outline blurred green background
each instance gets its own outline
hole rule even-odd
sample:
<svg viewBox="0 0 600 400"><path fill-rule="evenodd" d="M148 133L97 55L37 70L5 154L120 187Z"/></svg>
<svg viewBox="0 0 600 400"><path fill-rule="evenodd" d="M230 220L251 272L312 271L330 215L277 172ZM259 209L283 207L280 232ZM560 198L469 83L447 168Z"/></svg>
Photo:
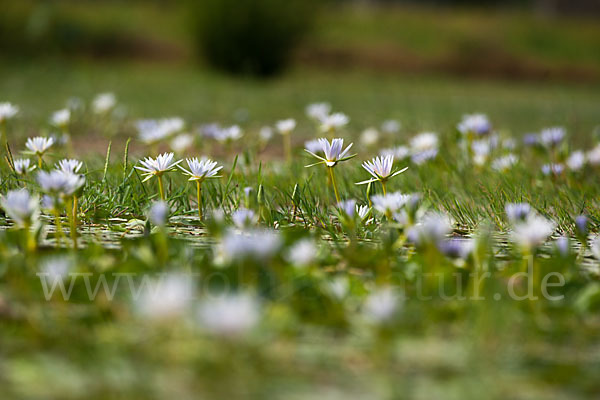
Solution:
<svg viewBox="0 0 600 400"><path fill-rule="evenodd" d="M312 101L331 101L335 109L349 113L355 131L389 118L399 118L408 132L424 129L442 130L453 125L463 112L485 111L504 128L520 133L555 124L568 125L584 142L599 122L597 115L600 98L600 30L597 1L415 1L219 0L192 1L58 0L54 1L0 0L0 100L18 103L23 109L22 135L30 133L52 110L62 107L71 95L87 99L100 91L113 91L134 115L149 116L177 114L199 123L219 120L254 127L282 117L302 117L304 105Z"/></svg>

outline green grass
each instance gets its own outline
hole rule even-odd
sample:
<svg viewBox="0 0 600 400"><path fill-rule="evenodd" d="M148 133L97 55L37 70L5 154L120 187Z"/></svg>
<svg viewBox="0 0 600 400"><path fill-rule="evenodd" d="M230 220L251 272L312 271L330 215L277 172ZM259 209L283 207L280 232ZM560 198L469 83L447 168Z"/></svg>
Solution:
<svg viewBox="0 0 600 400"><path fill-rule="evenodd" d="M552 125L566 125L576 143L585 144L599 121L597 111L600 95L599 86L534 83L520 83L403 75L397 77L363 72L331 72L306 69L297 70L279 79L264 81L230 78L188 66L117 63L108 64L81 61L76 63L57 62L0 65L0 91L2 99L22 105L25 117L20 123L29 135L38 127L33 124L45 122L51 112L64 106L69 97L78 96L87 100L100 91L114 91L133 116L144 117L179 115L194 123L221 121L225 123L241 122L244 126L256 128L284 117L294 117L304 122L304 105L316 101L330 101L335 109L347 113L352 119L348 133L354 137L367 126L378 126L384 119L395 118L402 121L404 136L423 130L446 132L454 126L462 114L476 111L488 113L498 128L518 135ZM303 122L300 129L303 137L313 137Z"/></svg>

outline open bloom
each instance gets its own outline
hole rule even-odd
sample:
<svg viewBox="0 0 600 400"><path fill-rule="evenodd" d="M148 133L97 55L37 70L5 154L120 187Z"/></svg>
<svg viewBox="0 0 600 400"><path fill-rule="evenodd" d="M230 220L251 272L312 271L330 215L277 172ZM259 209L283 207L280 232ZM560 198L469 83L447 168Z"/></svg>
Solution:
<svg viewBox="0 0 600 400"><path fill-rule="evenodd" d="M154 176L161 176L163 173L173 171L175 168L182 160L174 161L174 153L163 153L154 159L150 157L139 161L143 166L135 166L136 169L140 170L145 177L144 182L150 179Z"/></svg>
<svg viewBox="0 0 600 400"><path fill-rule="evenodd" d="M11 119L18 114L19 110L19 107L12 104L8 102L3 102L5 103L0 103L0 122L2 122Z"/></svg>
<svg viewBox="0 0 600 400"><path fill-rule="evenodd" d="M70 196L85 184L85 176L59 170L54 170L49 172L41 171L37 174L37 181L43 191L56 196L61 195Z"/></svg>
<svg viewBox="0 0 600 400"><path fill-rule="evenodd" d="M54 140L51 138L43 137L39 137L28 138L25 145L28 150L32 153L39 156L44 154L54 143Z"/></svg>
<svg viewBox="0 0 600 400"><path fill-rule="evenodd" d="M36 168L35 165L31 165L31 161L28 159L15 159L14 162L14 168L15 172L19 175L25 175L32 171Z"/></svg>
<svg viewBox="0 0 600 400"><path fill-rule="evenodd" d="M577 171L584 167L586 161L586 157L584 152L579 150L575 151L567 158L566 163L570 170L575 171Z"/></svg>
<svg viewBox="0 0 600 400"><path fill-rule="evenodd" d="M352 143L343 149L344 140L340 138L334 139L330 143L327 139L322 138L318 139L318 140L324 155L324 158L307 149L304 150L310 154L321 161L315 164L309 165L307 167L322 163L323 163L328 167L333 167L339 162L347 160L355 156L356 155L346 156L346 155L352 146Z"/></svg>
<svg viewBox="0 0 600 400"><path fill-rule="evenodd" d="M285 135L291 133L296 127L296 120L294 119L284 119L286 120L281 120L277 122L275 126L279 133Z"/></svg>
<svg viewBox="0 0 600 400"><path fill-rule="evenodd" d="M359 182L356 184L366 184L372 182L379 181L384 182L393 177L407 170L407 167L403 169L392 172L394 157L393 155L389 155L384 157L377 157L370 161L366 161L362 164L363 168L373 176L373 178L365 181Z"/></svg>
<svg viewBox="0 0 600 400"><path fill-rule="evenodd" d="M388 193L384 195L376 195L371 197L371 200L375 209L385 214L389 214L397 212L401 208L410 200L411 196L407 194L403 194L400 192L395 192L391 193Z"/></svg>
<svg viewBox="0 0 600 400"><path fill-rule="evenodd" d="M508 170L514 166L518 163L518 157L512 153L496 159L492 162L492 168L498 171L503 172Z"/></svg>
<svg viewBox="0 0 600 400"><path fill-rule="evenodd" d="M32 224L32 220L39 213L39 199L35 196L31 196L28 191L24 189L10 191L0 199L0 204L7 214L18 226L23 227L29 226Z"/></svg>
<svg viewBox="0 0 600 400"><path fill-rule="evenodd" d="M82 162L75 159L64 159L59 161L55 168L65 172L74 173L72 174L78 173L81 168L84 164Z"/></svg>
<svg viewBox="0 0 600 400"><path fill-rule="evenodd" d="M224 167L220 166L217 167L217 162L209 159L204 159L198 160L198 158L193 158L191 159L186 159L189 169L187 170L179 165L179 167L184 173L189 176L189 181L202 181L208 178L218 178L218 172Z"/></svg>
<svg viewBox="0 0 600 400"><path fill-rule="evenodd" d="M514 243L530 251L545 241L554 231L556 225L551 221L537 214L533 214L524 220L517 222L514 227L511 233L511 238Z"/></svg>

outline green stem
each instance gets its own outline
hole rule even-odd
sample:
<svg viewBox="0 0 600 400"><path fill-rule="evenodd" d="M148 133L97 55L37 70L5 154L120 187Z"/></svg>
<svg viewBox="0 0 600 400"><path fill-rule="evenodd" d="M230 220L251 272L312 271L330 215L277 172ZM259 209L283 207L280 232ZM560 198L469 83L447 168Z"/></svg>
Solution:
<svg viewBox="0 0 600 400"><path fill-rule="evenodd" d="M291 133L286 133L288 134L284 134L284 139L283 137L284 143L284 150L286 159L288 163L290 163L292 158L291 149Z"/></svg>
<svg viewBox="0 0 600 400"><path fill-rule="evenodd" d="M329 173L331 180L332 185L334 190L336 201L338 203L340 203L340 198L338 192L334 175L333 167L327 167L329 171Z"/></svg>
<svg viewBox="0 0 600 400"><path fill-rule="evenodd" d="M197 185L197 198L198 210L199 220L201 221L203 220L202 209L202 203L201 188L201 184L200 180L198 180L196 181Z"/></svg>
<svg viewBox="0 0 600 400"><path fill-rule="evenodd" d="M381 182L384 196L386 195L386 185L385 181L382 180Z"/></svg>
<svg viewBox="0 0 600 400"><path fill-rule="evenodd" d="M73 247L76 251L78 247L77 238L77 205L78 201L76 196L73 196L72 202L71 213L71 236L73 243Z"/></svg>
<svg viewBox="0 0 600 400"><path fill-rule="evenodd" d="M42 155L40 154L36 155L38 156L38 168L41 169L42 169L43 162L42 159Z"/></svg>
<svg viewBox="0 0 600 400"><path fill-rule="evenodd" d="M162 176L161 175L157 175L158 181L159 191L161 199L162 200L164 201L165 200L163 184L162 180Z"/></svg>
<svg viewBox="0 0 600 400"><path fill-rule="evenodd" d="M60 212L58 208L56 209L55 210L55 217L56 233L57 247L62 241L63 233L62 224L60 216Z"/></svg>

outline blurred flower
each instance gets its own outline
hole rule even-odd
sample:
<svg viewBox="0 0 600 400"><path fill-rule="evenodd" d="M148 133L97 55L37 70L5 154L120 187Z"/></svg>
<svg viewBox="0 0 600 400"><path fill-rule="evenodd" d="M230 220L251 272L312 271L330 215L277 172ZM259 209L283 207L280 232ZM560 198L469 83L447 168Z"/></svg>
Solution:
<svg viewBox="0 0 600 400"><path fill-rule="evenodd" d="M256 229L239 233L232 231L227 232L220 245L218 250L221 256L226 260L240 261L249 258L258 261L265 261L272 257L279 249L281 245L281 239L276 231Z"/></svg>
<svg viewBox="0 0 600 400"><path fill-rule="evenodd" d="M429 212L414 226L409 229L407 233L407 236L410 241L416 245L420 246L426 243L438 243L448 235L452 230L452 226L450 218L445 214L434 212Z"/></svg>
<svg viewBox="0 0 600 400"><path fill-rule="evenodd" d="M516 155L512 154L508 154L504 156L496 159L492 162L492 168L498 171L503 172L508 170L514 166L518 163L518 158Z"/></svg>
<svg viewBox="0 0 600 400"><path fill-rule="evenodd" d="M554 232L555 226L554 222L536 214L532 214L528 218L516 222L510 235L513 242L518 245L531 251L536 247L541 244Z"/></svg>
<svg viewBox="0 0 600 400"><path fill-rule="evenodd" d="M177 153L183 153L193 144L194 140L193 136L187 133L183 133L174 137L170 142L170 146L173 151Z"/></svg>
<svg viewBox="0 0 600 400"><path fill-rule="evenodd" d="M523 142L525 146L533 146L538 144L540 140L538 135L534 133L528 133L523 136Z"/></svg>
<svg viewBox="0 0 600 400"><path fill-rule="evenodd" d="M578 171L579 170L585 165L586 159L585 154L581 151L574 151L574 152L570 154L570 155L566 161L566 163L570 170L574 171Z"/></svg>
<svg viewBox="0 0 600 400"><path fill-rule="evenodd" d="M542 130L540 134L540 139L542 144L548 147L554 147L561 143L564 139L566 135L566 130L562 127L553 127L547 128Z"/></svg>
<svg viewBox="0 0 600 400"><path fill-rule="evenodd" d="M475 164L481 166L486 162L491 150L490 142L484 138L480 140L476 140L471 143L471 148L473 152L473 160Z"/></svg>
<svg viewBox="0 0 600 400"><path fill-rule="evenodd" d="M322 152L322 148L319 139L314 139L305 142L305 147L309 152L317 154Z"/></svg>
<svg viewBox="0 0 600 400"><path fill-rule="evenodd" d="M183 160L174 161L174 153L163 153L154 159L150 157L140 161L142 166L135 166L136 169L142 171L142 175L145 175L144 182L150 179L154 176L160 176L166 172L169 172L175 170L175 167Z"/></svg>
<svg viewBox="0 0 600 400"><path fill-rule="evenodd" d="M566 236L560 236L560 237L556 239L555 244L556 249L561 256L564 257L568 256L570 252L570 241L568 237Z"/></svg>
<svg viewBox="0 0 600 400"><path fill-rule="evenodd" d="M189 176L189 181L202 181L209 178L218 178L218 172L224 167L220 166L217 167L217 162L209 159L204 159L198 160L198 158L187 158L186 161L188 165L189 171L179 165L178 167L182 170L184 174Z"/></svg>
<svg viewBox="0 0 600 400"><path fill-rule="evenodd" d="M74 267L73 258L66 256L51 256L43 259L40 263L40 273L49 278L52 284L58 280L61 280L67 277L69 273Z"/></svg>
<svg viewBox="0 0 600 400"><path fill-rule="evenodd" d="M53 145L54 141L52 138L40 137L35 137L31 138L28 138L26 142L26 148L32 153L39 156L43 155L49 148Z"/></svg>
<svg viewBox="0 0 600 400"><path fill-rule="evenodd" d="M314 120L319 122L325 119L329 114L331 110L331 105L328 103L314 103L308 105L306 109L306 113L308 117Z"/></svg>
<svg viewBox="0 0 600 400"><path fill-rule="evenodd" d="M19 107L8 102L2 102L4 103L0 103L0 123L1 123L5 121L11 119L17 115L19 111Z"/></svg>
<svg viewBox="0 0 600 400"><path fill-rule="evenodd" d="M244 135L241 129L237 124L232 126L220 129L216 132L215 137L216 140L221 143L230 143L238 140Z"/></svg>
<svg viewBox="0 0 600 400"><path fill-rule="evenodd" d="M263 126L260 130L259 133L259 137L261 140L262 141L266 143L266 142L270 141L273 136L273 130L272 128L267 126Z"/></svg>
<svg viewBox="0 0 600 400"><path fill-rule="evenodd" d="M596 146L591 150L587 153L587 159L590 164L594 166L596 166L600 165L600 144Z"/></svg>
<svg viewBox="0 0 600 400"><path fill-rule="evenodd" d="M482 136L490 133L492 128L491 124L486 115L484 114L467 114L463 116L463 117L461 122L457 125L457 129L463 134L471 133L477 135Z"/></svg>
<svg viewBox="0 0 600 400"><path fill-rule="evenodd" d="M58 162L55 166L55 168L64 172L69 173L75 174L79 172L79 171L83 165L83 163L82 162L75 159L63 159Z"/></svg>
<svg viewBox="0 0 600 400"><path fill-rule="evenodd" d="M320 130L324 133L331 133L336 131L345 126L349 123L349 117L342 113L336 113L326 116L320 120L321 124Z"/></svg>
<svg viewBox="0 0 600 400"><path fill-rule="evenodd" d="M331 144L327 139L321 138L318 141L322 151L324 153L324 157L321 157L313 152L306 149L307 152L318 159L322 161L317 164L322 163L329 167L333 167L339 162L345 161L355 156L356 155L345 157L348 152L353 144L348 145L345 149L343 149L344 139L337 138L332 140Z"/></svg>
<svg viewBox="0 0 600 400"><path fill-rule="evenodd" d="M234 293L210 298L203 301L199 309L199 320L203 327L214 334L230 337L240 336L254 328L259 321L260 317L260 309L259 304L255 297L246 293Z"/></svg>
<svg viewBox="0 0 600 400"><path fill-rule="evenodd" d="M291 133L296 127L296 120L291 118L289 119L281 120L276 123L275 126L279 133L283 135L286 135Z"/></svg>
<svg viewBox="0 0 600 400"><path fill-rule="evenodd" d="M438 149L428 149L430 150L425 150L414 154L411 156L411 160L414 164L419 165L421 165L428 161L432 160L436 158L438 154Z"/></svg>
<svg viewBox="0 0 600 400"><path fill-rule="evenodd" d="M59 170L53 170L49 172L43 171L39 171L37 175L37 181L43 191L49 194L56 196L62 195L69 196L73 195L77 190L83 186L85 182L85 176Z"/></svg>
<svg viewBox="0 0 600 400"><path fill-rule="evenodd" d="M93 100L92 105L92 109L94 113L99 114L105 114L112 110L116 105L116 96L112 93L99 93Z"/></svg>
<svg viewBox="0 0 600 400"><path fill-rule="evenodd" d="M577 230L577 233L579 237L587 237L589 229L589 220L587 216L585 215L580 215L575 218L575 226Z"/></svg>
<svg viewBox="0 0 600 400"><path fill-rule="evenodd" d="M418 153L424 151L433 149L437 149L439 142L437 134L432 132L423 132L413 137L410 141L410 145L413 153Z"/></svg>
<svg viewBox="0 0 600 400"><path fill-rule="evenodd" d="M410 149L406 146L398 146L393 148L383 149L380 152L380 156L384 157L386 156L393 155L396 159L400 160L404 159L410 155Z"/></svg>
<svg viewBox="0 0 600 400"><path fill-rule="evenodd" d="M366 147L370 147L378 143L379 139L379 132L374 128L366 128L361 134L360 139L361 145L365 146Z"/></svg>
<svg viewBox="0 0 600 400"><path fill-rule="evenodd" d="M505 206L505 210L508 218L510 222L524 221L528 218L531 212L531 206L527 203L507 203Z"/></svg>
<svg viewBox="0 0 600 400"><path fill-rule="evenodd" d="M168 204L164 201L160 200L158 201L154 201L148 211L148 220L154 225L163 227L166 225L167 221L170 211Z"/></svg>
<svg viewBox="0 0 600 400"><path fill-rule="evenodd" d="M28 173L33 171L36 167L35 165L31 165L30 166L31 162L29 159L15 159L14 162L14 166L15 172L19 175L27 175Z"/></svg>
<svg viewBox="0 0 600 400"><path fill-rule="evenodd" d="M600 260L600 235L597 235L591 239L591 244L590 248L592 253L597 260Z"/></svg>
<svg viewBox="0 0 600 400"><path fill-rule="evenodd" d="M137 312L146 318L158 320L182 316L186 312L190 310L194 296L194 284L190 277L177 273L170 273L162 275L153 282L147 282L142 279L142 288L137 296L134 295L134 304Z"/></svg>
<svg viewBox="0 0 600 400"><path fill-rule="evenodd" d="M389 287L382 288L379 288L370 294L365 301L363 309L366 318L372 322L377 323L384 323L391 320L399 309L401 303L401 299L398 295L395 290Z"/></svg>
<svg viewBox="0 0 600 400"><path fill-rule="evenodd" d="M356 200L352 199L342 201L338 204L338 208L343 211L346 215L352 218L355 214L356 208Z"/></svg>
<svg viewBox="0 0 600 400"><path fill-rule="evenodd" d="M315 242L311 239L301 239L294 243L289 249L286 255L286 259L292 264L300 267L304 267L309 265L313 263L316 257L317 249Z"/></svg>
<svg viewBox="0 0 600 400"><path fill-rule="evenodd" d="M406 204L410 198L410 195L399 192L392 192L385 195L375 195L371 197L371 200L375 209L384 214L390 215L396 212Z"/></svg>
<svg viewBox="0 0 600 400"><path fill-rule="evenodd" d="M39 214L39 199L35 196L31 196L26 189L11 190L4 196L0 197L0 204L5 211L5 212L20 228L31 226Z"/></svg>
<svg viewBox="0 0 600 400"><path fill-rule="evenodd" d="M381 126L381 129L384 133L389 134L395 134L399 132L401 128L401 125L399 121L392 119L383 122Z"/></svg>
<svg viewBox="0 0 600 400"><path fill-rule="evenodd" d="M472 252L475 244L473 239L457 238L451 238L442 240L437 243L439 249L441 253L450 258L457 259L466 259Z"/></svg>
<svg viewBox="0 0 600 400"><path fill-rule="evenodd" d="M50 119L50 123L55 126L60 128L64 128L65 127L70 123L71 115L71 111L68 109L63 109L53 113Z"/></svg>
<svg viewBox="0 0 600 400"><path fill-rule="evenodd" d="M157 119L146 119L137 121L136 126L139 136L140 141L149 145L155 144L170 137L171 136L183 130L185 124L184 120L178 117L170 117L172 118Z"/></svg>
<svg viewBox="0 0 600 400"><path fill-rule="evenodd" d="M236 210L230 215L235 226L240 229L244 229L256 224L258 219L256 215L251 209L240 208Z"/></svg>
<svg viewBox="0 0 600 400"><path fill-rule="evenodd" d="M564 165L562 164L553 163L551 164L547 164L543 165L541 169L543 174L547 176L551 174L555 175L559 175L563 173L564 171Z"/></svg>

